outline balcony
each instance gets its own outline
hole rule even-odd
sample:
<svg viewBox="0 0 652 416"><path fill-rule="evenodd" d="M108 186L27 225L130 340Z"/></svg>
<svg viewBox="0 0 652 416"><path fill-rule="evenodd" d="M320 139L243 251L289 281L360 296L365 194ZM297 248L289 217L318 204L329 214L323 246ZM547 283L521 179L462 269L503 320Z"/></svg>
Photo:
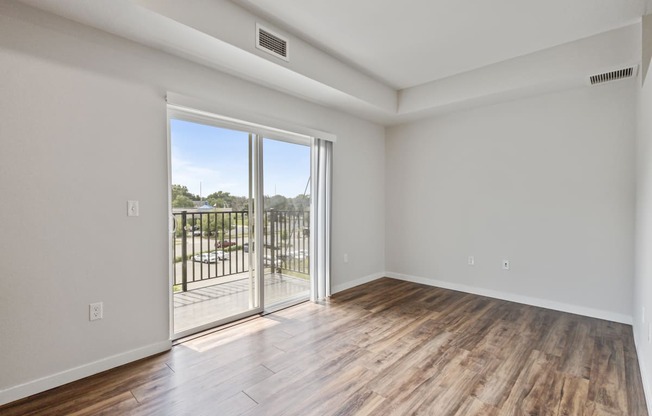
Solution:
<svg viewBox="0 0 652 416"><path fill-rule="evenodd" d="M250 267L255 249L253 242L253 229L250 224L248 211L213 210L203 211L199 209L174 212L175 223L174 262L174 326L177 333L244 312L249 309L251 300L250 281L253 275ZM308 294L309 289L310 250L309 241L309 211L281 211L267 210L263 215L262 231L263 235L264 287L265 305L271 305Z"/></svg>

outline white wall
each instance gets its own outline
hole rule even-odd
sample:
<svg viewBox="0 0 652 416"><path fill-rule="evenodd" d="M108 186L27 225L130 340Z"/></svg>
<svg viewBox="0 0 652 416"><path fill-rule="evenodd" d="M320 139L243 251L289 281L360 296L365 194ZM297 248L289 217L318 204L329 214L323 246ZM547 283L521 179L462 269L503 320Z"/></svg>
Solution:
<svg viewBox="0 0 652 416"><path fill-rule="evenodd" d="M633 79L600 86L588 87L485 107L394 127L387 130L386 148L387 208L386 265L390 275L624 322L631 321L633 284L635 83ZM501 270L502 259L510 259L511 270ZM475 255L475 267L467 266L467 258Z"/></svg>
<svg viewBox="0 0 652 416"><path fill-rule="evenodd" d="M0 241L0 404L165 348L169 347L167 219L166 91L172 91L218 103L225 108L304 125L335 133L339 137L334 149L333 279L335 286L384 271L384 128L226 75L12 2L1 2L0 7L0 221L3 237ZM88 322L88 303L104 301L104 320ZM126 217L126 200L140 200L140 218ZM347 265L341 261L343 253L355 251Z"/></svg>
<svg viewBox="0 0 652 416"><path fill-rule="evenodd" d="M634 335L637 347L639 362L649 408L652 414L652 392L650 384L652 380L652 346L648 339L648 331L652 331L652 184L652 77L647 76L647 80L638 93L637 169L636 210L636 251L633 316L634 320Z"/></svg>

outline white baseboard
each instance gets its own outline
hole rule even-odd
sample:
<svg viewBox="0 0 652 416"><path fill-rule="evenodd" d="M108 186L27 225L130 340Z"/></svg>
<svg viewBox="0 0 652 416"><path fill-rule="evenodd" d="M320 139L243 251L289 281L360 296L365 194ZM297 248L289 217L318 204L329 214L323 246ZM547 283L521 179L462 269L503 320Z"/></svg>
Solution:
<svg viewBox="0 0 652 416"><path fill-rule="evenodd" d="M48 376L2 390L0 390L0 405L6 404L74 381L141 359L155 354L169 350L172 342L168 340L105 358Z"/></svg>
<svg viewBox="0 0 652 416"><path fill-rule="evenodd" d="M382 271L381 273L377 273L369 275L338 285L332 287L331 293L333 294L370 282L386 276Z"/></svg>
<svg viewBox="0 0 652 416"><path fill-rule="evenodd" d="M634 322L632 316L613 312L590 308L522 295L471 286L427 278L414 276L391 272L386 272L385 276L401 280L417 283L484 296L538 307L576 314L621 323L630 325Z"/></svg>
<svg viewBox="0 0 652 416"><path fill-rule="evenodd" d="M636 349L636 353L638 360L640 373L641 375L644 391L648 413L650 415L652 415L652 393L649 376L646 371L647 367L646 362L643 355L639 349L638 328L635 326L633 329L634 341Z"/></svg>

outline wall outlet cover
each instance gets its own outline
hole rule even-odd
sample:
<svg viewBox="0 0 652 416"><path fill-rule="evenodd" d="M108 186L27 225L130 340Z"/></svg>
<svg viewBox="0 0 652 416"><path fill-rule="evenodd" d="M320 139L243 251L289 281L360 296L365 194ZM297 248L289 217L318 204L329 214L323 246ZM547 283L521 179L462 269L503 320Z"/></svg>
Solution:
<svg viewBox="0 0 652 416"><path fill-rule="evenodd" d="M103 304L102 302L98 302L96 303L91 303L89 306L89 320L92 321L99 320L103 318Z"/></svg>

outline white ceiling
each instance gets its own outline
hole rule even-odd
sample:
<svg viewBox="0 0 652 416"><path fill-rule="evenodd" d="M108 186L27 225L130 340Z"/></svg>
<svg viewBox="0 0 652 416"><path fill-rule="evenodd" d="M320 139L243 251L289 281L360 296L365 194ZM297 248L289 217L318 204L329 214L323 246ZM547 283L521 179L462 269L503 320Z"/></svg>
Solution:
<svg viewBox="0 0 652 416"><path fill-rule="evenodd" d="M18 0L28 5L221 71L243 79L384 125L396 124L444 113L560 90L588 86L588 76L641 64L641 15L652 10L652 0L483 0L331 0L327 1L301 0ZM275 58L255 48L255 26L261 22L289 38L290 62Z"/></svg>
<svg viewBox="0 0 652 416"><path fill-rule="evenodd" d="M352 65L396 89L411 87L489 65L624 26L638 21L645 10L645 0L548 0L542 1L520 0L354 0L231 0L300 38Z"/></svg>

